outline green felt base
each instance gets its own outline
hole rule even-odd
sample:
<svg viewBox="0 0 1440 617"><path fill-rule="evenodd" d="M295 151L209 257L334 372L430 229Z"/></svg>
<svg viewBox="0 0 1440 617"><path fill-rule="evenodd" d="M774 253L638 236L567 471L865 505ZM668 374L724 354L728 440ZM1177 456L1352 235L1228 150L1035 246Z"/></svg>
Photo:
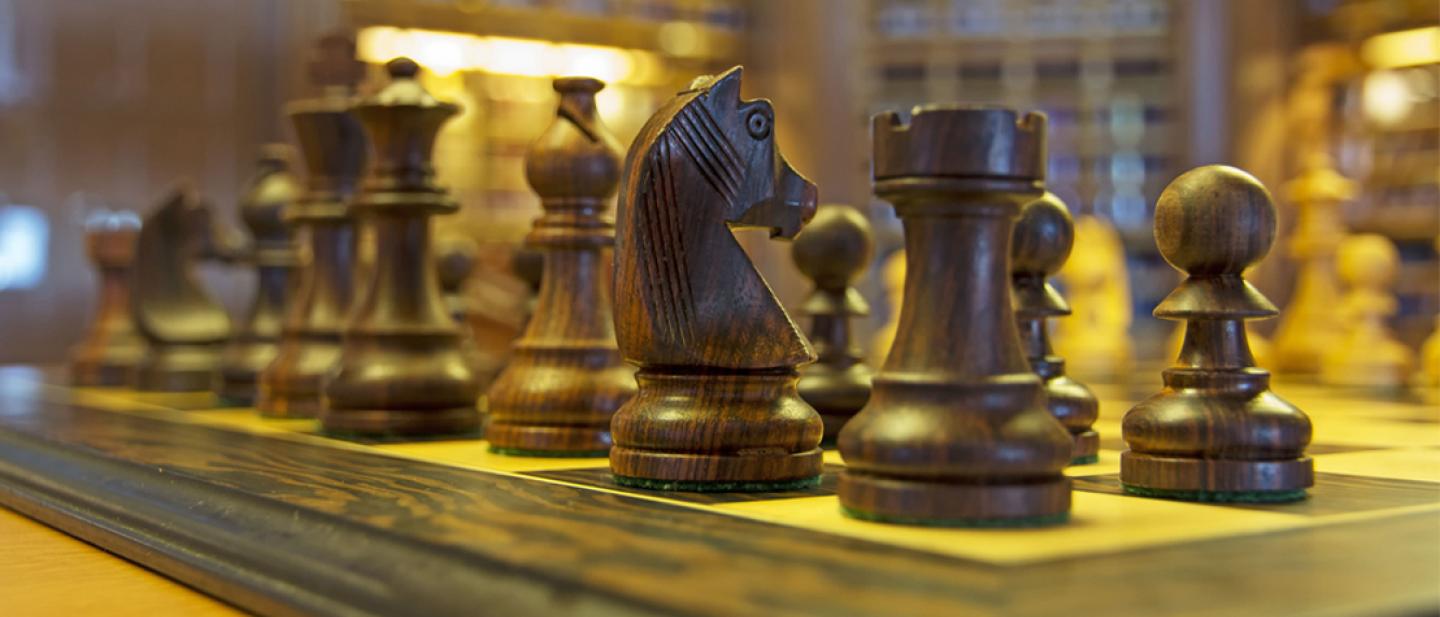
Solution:
<svg viewBox="0 0 1440 617"><path fill-rule="evenodd" d="M1197 502L1222 503L1282 503L1300 501L1307 497L1307 493L1304 489L1271 491L1219 491L1158 489L1124 484L1123 488L1127 493L1138 496Z"/></svg>
<svg viewBox="0 0 1440 617"><path fill-rule="evenodd" d="M613 475L615 482L622 486L662 491L699 492L771 492L801 490L819 487L821 476L778 482L701 482L664 480Z"/></svg>
<svg viewBox="0 0 1440 617"><path fill-rule="evenodd" d="M1099 453L1073 458L1070 463L1071 466L1093 464L1098 463L1099 459Z"/></svg>
<svg viewBox="0 0 1440 617"><path fill-rule="evenodd" d="M604 458L609 456L609 450L577 451L554 451L501 447L491 445L488 450L492 453L509 456L540 458Z"/></svg>
<svg viewBox="0 0 1440 617"><path fill-rule="evenodd" d="M951 519L940 519L896 517L841 506L841 510L847 516L860 520L886 523L932 527L979 528L1027 528L1053 526L1067 522L1069 518L1069 512L1063 512L1058 514L1029 517L986 519L959 518Z"/></svg>

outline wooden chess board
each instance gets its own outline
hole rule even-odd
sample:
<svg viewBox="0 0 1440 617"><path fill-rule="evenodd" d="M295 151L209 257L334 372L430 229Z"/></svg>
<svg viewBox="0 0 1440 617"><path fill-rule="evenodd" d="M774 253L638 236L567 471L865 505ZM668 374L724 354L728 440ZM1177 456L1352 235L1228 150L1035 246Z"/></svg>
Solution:
<svg viewBox="0 0 1440 617"><path fill-rule="evenodd" d="M251 409L219 408L211 395L164 395L66 387L58 373L15 366L0 370L0 503L246 609L264 613L406 614L961 615L1168 615L1359 615L1433 613L1440 607L1440 407L1412 395L1408 401L1278 382L1274 390L1312 415L1317 483L1305 502L1285 505L1198 504L1128 496L1119 487L1120 416L1154 386L1100 387L1102 449L1098 464L1070 468L1075 490L1071 523L1039 529L936 529L863 522L843 517L833 492L841 457L828 451L825 479L816 489L776 493L666 493L619 487L610 478L605 459L546 459L496 456L481 439L359 444L318 435L314 421L260 419Z"/></svg>

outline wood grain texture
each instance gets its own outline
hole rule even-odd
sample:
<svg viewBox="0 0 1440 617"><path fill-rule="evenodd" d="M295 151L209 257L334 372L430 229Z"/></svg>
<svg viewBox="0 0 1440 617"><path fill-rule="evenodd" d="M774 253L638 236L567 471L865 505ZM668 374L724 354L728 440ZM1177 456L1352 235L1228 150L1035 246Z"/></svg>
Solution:
<svg viewBox="0 0 1440 617"><path fill-rule="evenodd" d="M1185 321L1185 339L1177 362L1163 372L1164 390L1133 407L1123 418L1123 435L1131 450L1122 454L1121 480L1132 489L1169 492L1175 497L1208 500L1243 495L1260 499L1298 499L1313 482L1313 463L1304 451L1311 438L1311 422L1303 412L1269 391L1269 372L1255 367L1247 342L1243 320L1276 315L1275 307L1241 276L1244 270L1264 257L1275 237L1276 212L1267 190L1253 177L1237 168L1215 165L1193 169L1173 180L1156 204L1155 237L1163 258L1188 276L1154 311L1157 317Z"/></svg>
<svg viewBox="0 0 1440 617"><path fill-rule="evenodd" d="M893 205L905 228L906 260L905 292L895 338L884 366L875 377L870 400L840 434L839 447L847 466L840 479L840 503L857 516L900 522L957 525L1027 524L1062 521L1070 509L1070 482L1061 472L1070 461L1072 437L1046 409L1044 387L1026 359L1011 306L1010 249L1013 223L1022 204L1040 196L1044 170L1045 117L1037 113L1022 114L1002 108L931 106L917 108L906 126L893 111L874 118L875 194Z"/></svg>
<svg viewBox="0 0 1440 617"><path fill-rule="evenodd" d="M694 490L717 484L750 484L755 490L775 483L806 481L820 476L822 421L796 391L797 366L815 360L813 351L740 246L730 229L745 227L768 228L773 236L791 238L815 214L816 187L790 167L775 145L773 108L767 100L740 100L741 69L737 67L715 77L703 77L661 107L641 130L627 157L620 192L615 255L615 323L619 348L626 361L638 365L638 393L614 415L611 466L618 477L683 485Z"/></svg>
<svg viewBox="0 0 1440 617"><path fill-rule="evenodd" d="M541 283L534 311L507 364L487 394L489 417L486 436L494 449L535 454L606 456L611 446L610 422L614 412L635 393L634 369L623 361L616 343L611 295L611 252L614 241L614 221L605 210L619 183L621 157L619 145L600 120L594 98L605 84L591 78L559 78L553 84L560 97L556 118L525 155L527 180L540 197L544 211L525 240L543 254Z"/></svg>
<svg viewBox="0 0 1440 617"><path fill-rule="evenodd" d="M70 352L71 383L83 386L122 386L127 383L134 368L146 354L146 343L136 330L132 309L132 271L139 232L139 221L119 216L109 216L87 222L86 239L86 252L97 272L98 296L95 314L83 339Z"/></svg>

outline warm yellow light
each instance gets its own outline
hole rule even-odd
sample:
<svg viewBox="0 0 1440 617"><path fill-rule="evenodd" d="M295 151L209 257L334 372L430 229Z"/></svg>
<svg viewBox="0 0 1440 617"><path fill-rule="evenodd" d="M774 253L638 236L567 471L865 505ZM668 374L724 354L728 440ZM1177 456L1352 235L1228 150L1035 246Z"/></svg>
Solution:
<svg viewBox="0 0 1440 617"><path fill-rule="evenodd" d="M664 78L660 60L651 52L613 47L550 42L541 40L491 36L380 26L364 27L357 36L358 57L367 62L382 63L400 56L407 56L434 73L444 76L459 71L476 71L493 74L534 77L589 76L611 83L653 84Z"/></svg>
<svg viewBox="0 0 1440 617"><path fill-rule="evenodd" d="M1362 104L1365 114L1373 121L1382 126L1394 125L1402 121L1409 115L1412 105L1412 96L1405 79L1394 71L1375 71L1366 76L1362 88Z"/></svg>
<svg viewBox="0 0 1440 617"><path fill-rule="evenodd" d="M545 41L500 37L485 37L473 64L470 68L481 72L511 75L541 77L554 75L557 54L555 45Z"/></svg>
<svg viewBox="0 0 1440 617"><path fill-rule="evenodd" d="M560 66L555 67L554 73L558 75L572 75L593 77L609 83L618 83L630 80L634 72L633 62L629 54L624 49L587 45L563 44L558 46L558 58Z"/></svg>
<svg viewBox="0 0 1440 617"><path fill-rule="evenodd" d="M1374 36L1364 42L1361 48L1361 57L1367 65L1377 68L1392 68L1440 63L1440 25L1415 29L1388 33Z"/></svg>
<svg viewBox="0 0 1440 617"><path fill-rule="evenodd" d="M700 55L705 51L700 27L692 23L683 21L673 21L662 25L657 32L657 42L661 49L671 55L683 57Z"/></svg>

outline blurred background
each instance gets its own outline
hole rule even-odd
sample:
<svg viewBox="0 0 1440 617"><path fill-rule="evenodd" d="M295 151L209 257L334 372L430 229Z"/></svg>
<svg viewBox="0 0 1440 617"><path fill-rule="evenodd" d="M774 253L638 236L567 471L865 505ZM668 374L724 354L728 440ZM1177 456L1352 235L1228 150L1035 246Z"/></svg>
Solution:
<svg viewBox="0 0 1440 617"><path fill-rule="evenodd" d="M446 127L436 150L439 176L464 206L441 233L471 236L483 249L467 293L477 302L476 328L514 329L508 297L525 293L509 263L539 206L523 177L523 152L554 116L553 75L585 74L610 83L597 102L607 125L626 145L657 106L697 75L745 64L745 95L775 101L780 147L794 166L819 184L822 202L849 203L867 212L877 232L876 266L859 285L875 309L861 325L862 341L893 316L880 268L900 245L899 222L869 191L869 115L932 101L986 102L1043 110L1050 118L1050 185L1082 223L1066 285L1084 328L1123 330L1140 362L1167 356L1173 325L1150 318L1150 311L1179 279L1157 254L1150 229L1155 198L1174 176L1195 164L1226 163L1246 168L1272 189L1280 209L1280 239L1251 279L1281 307L1290 303L1307 264L1323 269L1346 234L1380 234L1397 250L1393 314L1382 315L1400 342L1417 348L1433 328L1440 301L1436 246L1440 217L1440 5L1432 0L110 0L0 0L0 362L57 362L81 335L96 301L95 275L83 251L84 221L108 211L147 212L177 179L190 178L224 222L238 227L237 205L262 143L293 141L282 105L315 94L304 67L319 37L348 32L371 72L363 91L380 82L380 64L400 54L416 58L432 93L463 104L465 113ZM787 246L746 235L743 240L787 306L797 306L810 288L790 263ZM206 266L209 287L238 313L249 300L254 275L243 268ZM1274 320L1255 325L1257 336L1274 336Z"/></svg>

